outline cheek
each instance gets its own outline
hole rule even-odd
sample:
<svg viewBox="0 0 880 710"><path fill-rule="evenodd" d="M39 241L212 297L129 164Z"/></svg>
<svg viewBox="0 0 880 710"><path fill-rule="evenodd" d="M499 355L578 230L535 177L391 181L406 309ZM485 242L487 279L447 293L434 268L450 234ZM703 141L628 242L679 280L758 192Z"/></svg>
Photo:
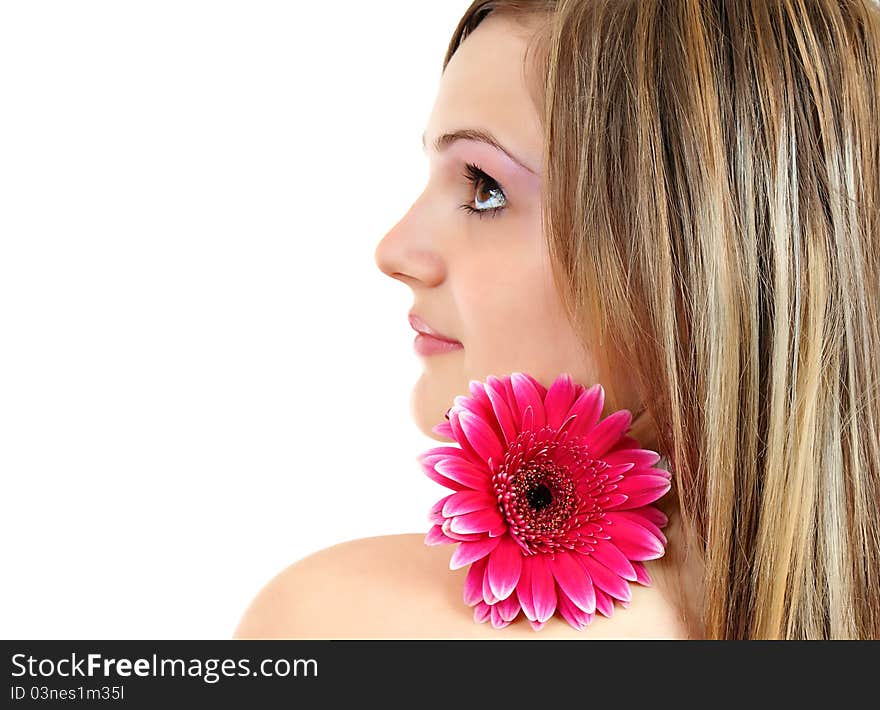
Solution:
<svg viewBox="0 0 880 710"><path fill-rule="evenodd" d="M542 381L556 376L563 371L571 372L575 377L586 377L581 346L565 315L561 302L556 295L550 268L543 253L530 249L509 249L497 252L501 255L488 263L483 260L472 259L464 268L460 304L470 342L466 347L468 378L482 379L488 374L505 374L518 370L528 372ZM464 280L469 285L464 294Z"/></svg>

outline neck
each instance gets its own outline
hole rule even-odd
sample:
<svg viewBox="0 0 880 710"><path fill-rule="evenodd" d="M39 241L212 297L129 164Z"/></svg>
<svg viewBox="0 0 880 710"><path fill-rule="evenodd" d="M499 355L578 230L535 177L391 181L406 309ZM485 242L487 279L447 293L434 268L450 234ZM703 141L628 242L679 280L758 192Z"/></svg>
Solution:
<svg viewBox="0 0 880 710"><path fill-rule="evenodd" d="M703 620L704 606L704 562L698 538L686 524L681 514L675 484L673 489L656 504L667 516L669 520L664 530L668 543L665 555L652 565L652 575L659 574L658 584L662 585L668 598L678 606L680 615L687 624L692 638L704 638L705 632ZM643 408L635 414L628 434L638 440L641 447L660 452L662 457L658 465L669 470L668 460L660 451L655 423L647 408Z"/></svg>
<svg viewBox="0 0 880 710"><path fill-rule="evenodd" d="M668 542L666 553L658 562L667 592L677 605L681 616L687 624L691 637L701 639L705 637L705 632L703 620L704 570L703 556L699 549L697 536L690 532L681 516L676 500L662 507L670 520L664 530Z"/></svg>

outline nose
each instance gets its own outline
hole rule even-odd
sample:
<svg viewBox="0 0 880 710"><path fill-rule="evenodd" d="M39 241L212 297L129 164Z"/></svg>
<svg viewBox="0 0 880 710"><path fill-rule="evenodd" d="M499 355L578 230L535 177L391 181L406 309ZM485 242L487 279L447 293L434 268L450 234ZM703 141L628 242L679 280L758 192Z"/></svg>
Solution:
<svg viewBox="0 0 880 710"><path fill-rule="evenodd" d="M443 257L435 247L434 233L437 228L436 223L432 226L430 222L419 214L417 201L407 213L380 241L375 250L374 256L377 267L385 274L414 287L418 286L431 287L442 283L446 275L446 266Z"/></svg>

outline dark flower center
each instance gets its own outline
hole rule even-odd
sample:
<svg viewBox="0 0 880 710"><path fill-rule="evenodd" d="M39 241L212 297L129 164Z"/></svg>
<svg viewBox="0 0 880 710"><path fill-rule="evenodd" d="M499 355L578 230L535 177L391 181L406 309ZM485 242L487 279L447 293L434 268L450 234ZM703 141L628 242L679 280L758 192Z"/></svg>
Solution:
<svg viewBox="0 0 880 710"><path fill-rule="evenodd" d="M552 502L552 495L550 490L543 482L529 489L526 493L526 497L529 504L536 511L546 507Z"/></svg>
<svg viewBox="0 0 880 710"><path fill-rule="evenodd" d="M577 549L592 551L596 543L594 533L601 530L602 509L597 500L608 478L603 472L608 465L604 462L591 459L587 449L577 441L569 441L565 435L558 437L556 430L546 426L537 431L522 431L508 447L504 457L493 477L493 488L510 533L528 554L551 553L556 551Z"/></svg>

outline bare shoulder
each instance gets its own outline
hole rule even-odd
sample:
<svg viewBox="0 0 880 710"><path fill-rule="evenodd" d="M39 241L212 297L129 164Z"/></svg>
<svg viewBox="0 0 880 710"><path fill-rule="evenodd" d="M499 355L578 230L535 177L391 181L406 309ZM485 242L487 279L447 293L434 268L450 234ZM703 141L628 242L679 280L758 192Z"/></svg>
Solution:
<svg viewBox="0 0 880 710"><path fill-rule="evenodd" d="M658 588L632 584L632 601L628 609L616 605L613 617L607 618L597 614L589 628L577 631L555 615L540 632L535 632L521 614L508 628L500 629L474 622L472 609L461 598L467 568L452 571L447 568L454 546L426 546L423 533L369 537L348 541L320 550L282 570L260 591L245 612L235 632L234 638L358 639L511 639L688 638L687 628L676 607Z"/></svg>

